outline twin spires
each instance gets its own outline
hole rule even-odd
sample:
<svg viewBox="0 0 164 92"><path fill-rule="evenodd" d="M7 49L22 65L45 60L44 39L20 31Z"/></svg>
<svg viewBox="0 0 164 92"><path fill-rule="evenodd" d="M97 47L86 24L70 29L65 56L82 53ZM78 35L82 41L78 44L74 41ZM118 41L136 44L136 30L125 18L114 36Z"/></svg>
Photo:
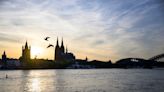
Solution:
<svg viewBox="0 0 164 92"><path fill-rule="evenodd" d="M57 49L57 51L62 53L66 53L68 52L65 50L63 38L62 39L60 47L59 45L58 36L57 38L55 52ZM66 51L66 52L65 52L65 51Z"/></svg>
<svg viewBox="0 0 164 92"><path fill-rule="evenodd" d="M58 37L57 38L55 50L55 56L54 60L61 60L61 57L64 57L61 55L65 55L65 51L63 39L62 37L61 46L59 46Z"/></svg>
<svg viewBox="0 0 164 92"><path fill-rule="evenodd" d="M61 48L64 48L64 44L63 39L62 37ZM57 38L56 47L59 47L58 36Z"/></svg>
<svg viewBox="0 0 164 92"><path fill-rule="evenodd" d="M75 55L74 57L73 53L68 53L67 45L65 48L63 39L62 37L61 44L59 47L58 36L57 38L55 50L54 59L54 61L60 62L58 61L63 61L72 60L70 61L75 60Z"/></svg>

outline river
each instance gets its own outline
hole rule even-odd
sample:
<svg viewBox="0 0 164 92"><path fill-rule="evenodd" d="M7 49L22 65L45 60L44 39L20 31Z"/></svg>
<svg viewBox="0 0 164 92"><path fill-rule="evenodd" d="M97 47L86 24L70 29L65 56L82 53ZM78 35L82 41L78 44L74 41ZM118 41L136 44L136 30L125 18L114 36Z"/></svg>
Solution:
<svg viewBox="0 0 164 92"><path fill-rule="evenodd" d="M57 69L55 70L52 69L48 70L0 70L0 92L164 92L164 69L75 69ZM5 78L7 74L8 78Z"/></svg>

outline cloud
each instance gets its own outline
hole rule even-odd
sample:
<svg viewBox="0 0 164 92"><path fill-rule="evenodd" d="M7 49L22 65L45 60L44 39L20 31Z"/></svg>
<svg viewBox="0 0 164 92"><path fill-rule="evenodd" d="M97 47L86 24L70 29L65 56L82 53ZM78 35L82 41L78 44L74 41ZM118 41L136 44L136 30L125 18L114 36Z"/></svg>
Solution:
<svg viewBox="0 0 164 92"><path fill-rule="evenodd" d="M64 37L65 44L69 45L69 49L76 54L79 59L81 57L77 55L92 57L90 58L92 59L109 60L108 56L113 60L117 60L121 58L128 57L141 57L145 58L153 56L151 55L162 53L164 37L163 38L164 22L163 13L161 12L163 8L162 5L164 4L159 2L161 0L124 0L124 2L117 0L59 0L10 0L1 0L0 5L0 40L5 42L17 43L17 39L23 38L19 42L23 43L26 39L33 45L38 45L44 48L45 44L42 40L45 36L51 36L52 41L51 42L55 44L56 37ZM47 58L53 59L53 55Z"/></svg>

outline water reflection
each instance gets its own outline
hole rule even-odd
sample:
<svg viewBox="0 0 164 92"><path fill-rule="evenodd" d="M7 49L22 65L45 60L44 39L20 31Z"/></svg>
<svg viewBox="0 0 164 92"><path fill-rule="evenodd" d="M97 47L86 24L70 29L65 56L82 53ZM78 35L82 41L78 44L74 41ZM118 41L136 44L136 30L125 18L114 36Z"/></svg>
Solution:
<svg viewBox="0 0 164 92"><path fill-rule="evenodd" d="M39 78L33 78L31 81L31 85L30 83L29 88L31 88L31 90L29 91L36 92L40 92L41 91L40 87L42 86L40 82Z"/></svg>
<svg viewBox="0 0 164 92"><path fill-rule="evenodd" d="M164 81L164 76L164 71L162 70L150 70L134 69L130 70L126 69L127 70L121 69L94 69L96 70L89 69L91 70L28 70L4 71L0 71L0 92L132 92L130 91L137 92L163 92L164 88L163 89ZM5 78L4 74L8 74L9 78ZM160 74L161 76L158 75Z"/></svg>
<svg viewBox="0 0 164 92"><path fill-rule="evenodd" d="M24 73L25 77L24 75L25 81L24 83L26 83L22 85L24 85L24 92L47 92L48 89L48 92L52 91L53 89L54 91L54 87L53 84L54 80L52 76L54 76L54 74L50 74L48 71L42 70L44 71L36 70L31 70Z"/></svg>

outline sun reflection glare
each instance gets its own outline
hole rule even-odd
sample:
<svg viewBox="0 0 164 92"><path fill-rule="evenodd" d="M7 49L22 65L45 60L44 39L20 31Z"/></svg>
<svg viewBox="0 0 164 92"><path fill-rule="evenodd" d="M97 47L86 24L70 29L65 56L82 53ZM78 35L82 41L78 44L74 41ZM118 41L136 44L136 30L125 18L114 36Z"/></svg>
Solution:
<svg viewBox="0 0 164 92"><path fill-rule="evenodd" d="M33 80L32 78L31 84L32 82L31 87L31 91L34 92L40 92L40 82L38 78L34 78Z"/></svg>
<svg viewBox="0 0 164 92"><path fill-rule="evenodd" d="M34 56L34 58L39 56L39 55L43 53L43 48L35 46L32 46L31 49L31 54L33 58Z"/></svg>

